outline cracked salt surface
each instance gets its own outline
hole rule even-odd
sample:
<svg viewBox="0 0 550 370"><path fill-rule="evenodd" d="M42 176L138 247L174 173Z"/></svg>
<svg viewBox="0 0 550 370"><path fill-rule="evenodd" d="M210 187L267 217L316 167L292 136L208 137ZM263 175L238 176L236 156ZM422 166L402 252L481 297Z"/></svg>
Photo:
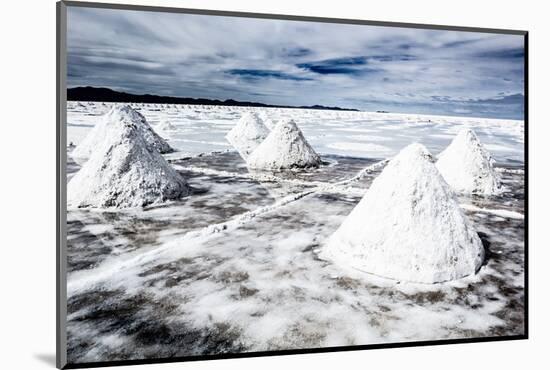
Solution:
<svg viewBox="0 0 550 370"><path fill-rule="evenodd" d="M524 220L506 213L524 214L524 168L512 157L500 157L499 171L506 191L491 197L459 196L458 200L480 235L488 257L478 274L449 283L428 285L392 281L338 266L316 257L322 242L336 230L384 166L376 159L322 154L323 166L312 171L248 172L245 164L235 151L187 158L166 156L173 167L185 177L195 194L160 206L120 211L74 210L68 211L68 362L105 361L363 344L523 334ZM212 121L240 116L217 111L206 113ZM169 118L177 129L185 125L172 113ZM142 107L141 114L159 117L163 111L149 111ZM346 182L366 167L373 168L354 181ZM75 173L80 167L69 159L68 172ZM203 146L202 152L214 151L217 147ZM441 142L441 149L451 140ZM500 210L500 215L486 210ZM207 227L220 224L215 230Z"/></svg>

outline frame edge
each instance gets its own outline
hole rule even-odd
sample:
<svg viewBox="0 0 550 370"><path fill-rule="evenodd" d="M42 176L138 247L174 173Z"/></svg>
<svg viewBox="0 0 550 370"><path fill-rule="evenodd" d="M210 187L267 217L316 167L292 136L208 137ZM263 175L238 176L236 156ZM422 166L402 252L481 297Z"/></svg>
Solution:
<svg viewBox="0 0 550 370"><path fill-rule="evenodd" d="M310 21L314 22L377 26L437 30L469 32L504 34L524 35L529 31L523 30L486 28L470 26L436 25L432 24L400 22L396 21L388 21L366 20L346 18L336 18L317 16L306 16L287 14L262 13L209 9L172 7L164 6L142 5L135 5L120 3L97 2L87 1L61 0L66 6L121 10L159 12L180 13L202 15L266 19L273 19L293 21Z"/></svg>
<svg viewBox="0 0 550 370"><path fill-rule="evenodd" d="M56 337L56 368L63 369L67 364L66 302L66 206L66 130L66 73L67 69L66 50L67 16L67 5L62 1L58 1L56 5L56 101L56 240Z"/></svg>
<svg viewBox="0 0 550 370"><path fill-rule="evenodd" d="M66 0L56 2L56 37L57 43L56 62L56 122L56 174L57 178L56 193L56 221L57 225L56 276L56 367L60 369L103 367L212 360L324 353L347 351L361 351L375 349L397 348L520 340L529 340L528 279L528 241L529 197L528 180L529 176L528 93L528 42L529 30L498 29L395 22L293 15L186 8L122 4L116 4L105 2L87 2ZM525 231L524 240L525 256L524 333L519 335L499 337L455 339L384 344L364 345L307 349L197 356L150 359L138 359L122 361L113 361L72 364L67 363L66 309L67 305L66 284L66 130L67 118L66 114L67 98L67 7L80 7L158 12L170 12L203 15L319 22L390 27L415 28L438 30L491 33L519 35L524 37L524 119L525 209Z"/></svg>

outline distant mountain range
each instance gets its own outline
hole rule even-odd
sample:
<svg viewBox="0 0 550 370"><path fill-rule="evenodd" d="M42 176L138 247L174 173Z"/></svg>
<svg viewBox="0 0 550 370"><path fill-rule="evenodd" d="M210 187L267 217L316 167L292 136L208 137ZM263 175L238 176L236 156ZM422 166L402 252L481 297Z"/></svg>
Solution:
<svg viewBox="0 0 550 370"><path fill-rule="evenodd" d="M116 91L108 88L101 88L86 86L88 87L77 87L67 89L67 99L70 101L87 101L110 102L144 103L165 104L182 104L205 105L236 106L259 107L297 108L306 109L332 110L347 111L358 111L357 109L353 109L337 107L329 107L320 105L306 106L295 106L273 105L254 102L238 101L230 99L224 101L215 99L174 97L153 95L148 94L140 95Z"/></svg>

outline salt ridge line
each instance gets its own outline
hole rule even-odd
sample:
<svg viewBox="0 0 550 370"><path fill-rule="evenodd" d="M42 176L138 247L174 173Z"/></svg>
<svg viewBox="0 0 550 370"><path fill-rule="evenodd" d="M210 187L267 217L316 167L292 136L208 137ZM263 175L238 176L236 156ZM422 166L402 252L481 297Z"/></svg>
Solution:
<svg viewBox="0 0 550 370"><path fill-rule="evenodd" d="M361 170L353 177L349 179L340 181L341 182L336 182L334 185L340 186L345 185L347 185L358 181L364 177L364 176L385 166L389 161L389 159L385 159L385 160L380 161L373 164Z"/></svg>
<svg viewBox="0 0 550 370"><path fill-rule="evenodd" d="M250 221L254 218L274 210L298 200L317 191L317 188L313 188L299 193L284 197L272 204L258 208L257 209L240 214L229 220L221 223L207 226L201 229L191 231L182 236L181 240L186 240L209 235L228 230L234 230Z"/></svg>
<svg viewBox="0 0 550 370"><path fill-rule="evenodd" d="M176 139L177 141L193 143L206 144L210 144L218 146L230 147L230 144L226 143L227 142L213 141L196 140L186 139Z"/></svg>
<svg viewBox="0 0 550 370"><path fill-rule="evenodd" d="M524 215L518 212L502 209L493 209L481 208L473 205L467 204L460 204L460 207L463 209L474 212L480 212L487 213L495 215L506 218L519 219L524 220Z"/></svg>
<svg viewBox="0 0 550 370"><path fill-rule="evenodd" d="M181 241L187 241L202 242L215 235L223 231L232 231L245 224L258 216L269 212L300 199L315 192L315 188L283 198L273 204L259 208L255 210L246 212L224 222L207 226L197 230L189 231L177 240L149 251L130 258L119 263L108 263L108 265L102 267L98 267L92 277L87 276L67 284L67 290L68 294L74 294L88 286L92 285L124 269L139 265L143 265L156 259L166 252L177 247L181 247ZM186 249L190 249L192 246L186 244Z"/></svg>
<svg viewBox="0 0 550 370"><path fill-rule="evenodd" d="M123 269L130 268L138 264L142 265L152 261L159 257L162 253L177 247L181 247L181 241L195 240L197 242L202 242L206 238L214 236L220 232L234 230L261 215L267 213L317 192L330 192L344 185L357 181L369 172L373 171L386 164L388 160L384 160L373 164L363 169L356 175L350 179L333 184L327 184L310 189L297 194L290 195L283 198L270 205L264 206L248 212L238 215L227 221L209 226L196 230L190 231L175 241L149 251L130 258L119 263L107 262L107 265L102 265L98 267L92 277L87 274L81 278L67 283L67 294L73 294L83 289L87 286L93 285Z"/></svg>
<svg viewBox="0 0 550 370"><path fill-rule="evenodd" d="M258 181L263 182L286 182L291 183L296 185L313 186L321 186L331 184L326 182L314 181L306 181L295 179L286 179L271 175L265 174L237 173L194 166L183 166L175 164L171 166L173 166L176 170L181 171L188 171L208 175L212 175L226 177L233 177Z"/></svg>
<svg viewBox="0 0 550 370"><path fill-rule="evenodd" d="M307 181L295 179L288 179L266 174L238 173L199 167L195 166L184 166L176 164L171 165L177 170L182 171L188 171L210 175L229 177L234 177L253 180L263 182L284 182L297 185L308 186L326 187L333 188L338 192L337 188L351 184L358 181L368 174L386 165L389 160L382 160L371 165L359 171L356 175L349 179L343 180L339 182L333 183L318 181ZM341 192L346 192L350 190L358 192L363 190L361 189L352 189L342 189Z"/></svg>
<svg viewBox="0 0 550 370"><path fill-rule="evenodd" d="M228 149L224 150L219 150L194 154L182 152L177 152L165 154L163 156L167 161L171 162L179 160L185 160L189 159L198 158L205 156L217 154L223 154L232 151L231 149Z"/></svg>
<svg viewBox="0 0 550 370"><path fill-rule="evenodd" d="M306 190L297 194L290 195L283 198L270 205L264 206L251 211L246 212L236 216L229 220L224 222L208 226L198 230L191 231L182 236L181 240L185 240L198 237L212 234L227 230L233 230L259 216L296 201L316 192L331 192L343 186L359 180L365 175L377 169L386 163L388 160L383 160L361 170L357 175L350 179L341 181L333 184L329 183L320 183L322 184L312 189Z"/></svg>
<svg viewBox="0 0 550 370"><path fill-rule="evenodd" d="M495 170L500 173L517 174L524 174L524 169L510 169L497 167Z"/></svg>

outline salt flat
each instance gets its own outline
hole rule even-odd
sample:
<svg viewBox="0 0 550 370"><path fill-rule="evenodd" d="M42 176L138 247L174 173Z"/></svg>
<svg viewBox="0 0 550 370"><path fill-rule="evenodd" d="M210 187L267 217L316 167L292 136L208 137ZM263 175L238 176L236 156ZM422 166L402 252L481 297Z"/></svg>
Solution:
<svg viewBox="0 0 550 370"><path fill-rule="evenodd" d="M517 121L379 113L266 108L135 105L153 126L167 120L174 126L167 130L157 130L178 152L165 155L173 167L188 180L193 192L189 197L144 209L68 210L68 342L70 362L103 361L362 344L523 334L524 224L523 122ZM435 156L448 145L456 133L463 127L472 128L495 159L505 187L504 193L492 197L458 196L459 201L485 245L487 260L476 275L443 284L414 284L386 279L336 265L318 258L318 250L343 221L384 166L384 161L412 142L422 142ZM320 168L303 171L249 171L244 162L223 137L245 111L256 111L263 119L293 118L324 163ZM108 107L109 103L68 103L68 142L78 145ZM68 178L80 168L72 161L68 148Z"/></svg>
<svg viewBox="0 0 550 370"><path fill-rule="evenodd" d="M244 112L252 111L257 113L263 118L277 120L288 118L295 120L311 145L319 154L335 154L368 158L384 158L394 155L405 146L415 141L424 144L433 154L437 154L445 148L460 129L465 127L474 129L480 139L498 162L513 161L523 162L523 148L524 128L523 121L480 118L433 116L405 114L272 108L225 107L215 106L187 106L146 104L142 107L138 105L133 105L154 126L164 120L171 122L176 130L164 132L159 130L159 134L168 139L173 147L190 154L197 154L210 151L232 149L225 136ZM68 115L68 142L78 144L97 121L98 116L107 112L112 103L81 103L69 102Z"/></svg>

